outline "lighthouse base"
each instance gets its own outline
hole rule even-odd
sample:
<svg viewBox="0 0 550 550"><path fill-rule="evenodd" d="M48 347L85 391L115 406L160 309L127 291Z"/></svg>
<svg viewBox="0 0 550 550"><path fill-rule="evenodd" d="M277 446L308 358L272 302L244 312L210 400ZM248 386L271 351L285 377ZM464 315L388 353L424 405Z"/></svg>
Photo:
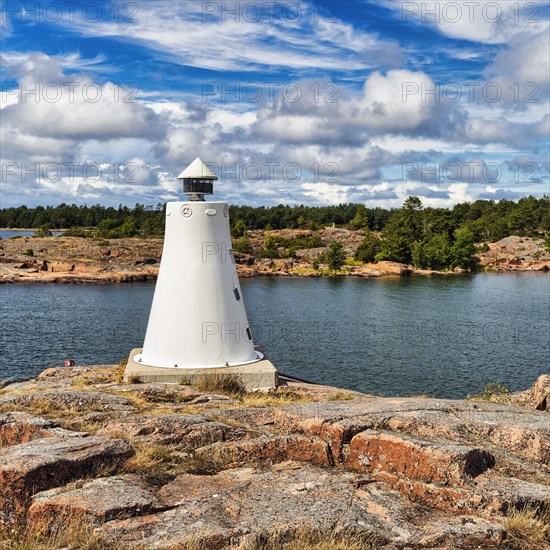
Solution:
<svg viewBox="0 0 550 550"><path fill-rule="evenodd" d="M142 348L135 348L130 353L123 378L125 382L194 384L199 381L202 376L230 376L239 378L247 391L264 390L278 387L278 372L273 364L265 356L259 361L245 365L216 368L198 368L194 369L184 368L165 368L149 366L134 361L134 357L142 352Z"/></svg>

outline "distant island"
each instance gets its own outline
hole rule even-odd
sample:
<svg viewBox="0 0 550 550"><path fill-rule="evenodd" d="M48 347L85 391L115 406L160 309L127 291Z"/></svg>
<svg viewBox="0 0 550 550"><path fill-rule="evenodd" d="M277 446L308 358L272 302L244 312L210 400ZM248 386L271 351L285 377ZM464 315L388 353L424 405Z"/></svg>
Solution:
<svg viewBox="0 0 550 550"><path fill-rule="evenodd" d="M530 196L516 202L504 200L497 202L484 200L456 205L453 209L423 207L418 197L409 197L401 209L368 208L361 204L345 204L322 207L294 206L259 207L233 206L230 211L233 250L240 276L320 276L324 275L374 277L384 275L407 275L413 273L426 275L459 273L478 270L511 271L546 271L550 269L550 197L538 199ZM8 238L0 241L0 282L120 282L155 279L158 273L164 228L164 210L160 204L155 208L137 205L132 209L122 206L118 207L62 205L55 207L19 207L0 210L0 227L36 229L35 237ZM50 231L64 229L63 236L52 238Z"/></svg>

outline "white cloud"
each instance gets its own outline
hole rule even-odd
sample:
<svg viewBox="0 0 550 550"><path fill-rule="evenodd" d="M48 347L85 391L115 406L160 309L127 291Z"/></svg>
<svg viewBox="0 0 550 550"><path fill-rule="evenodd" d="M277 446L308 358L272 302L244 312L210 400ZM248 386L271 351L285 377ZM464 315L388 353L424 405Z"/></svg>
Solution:
<svg viewBox="0 0 550 550"><path fill-rule="evenodd" d="M444 206L476 197L464 181L440 188L417 182L392 182L389 172L400 178L402 161L437 158L442 152L458 154L473 151L469 159L491 151L505 152L533 148L535 142L548 136L550 119L540 104L528 113L530 118L511 120L505 105L490 109L481 104L453 104L426 99L421 89L432 89L435 83L426 72L399 69L365 73L362 90L338 89L336 94L329 94L334 83L328 78L298 81L303 96L294 103L279 92L274 102L252 103L204 102L181 97L163 100L161 91L141 95L137 104L114 100L116 89L109 82L99 85L85 72L97 62L74 55L50 56L41 53L21 54L9 53L6 58L11 75L27 87L63 84L69 78L75 85L75 97L70 102L67 88L59 101L22 99L21 91L3 96L2 126L3 160L34 163L62 162L96 163L104 173L97 181L78 173L72 178L28 177L22 186L20 173L10 180L11 189L3 190L4 197L38 197L54 197L60 200L155 203L180 196L176 174L197 155L230 171L247 163L279 164L279 172L269 179L232 181L231 175L217 185L218 195L232 201L265 204L308 202L322 204L351 201L398 207L415 188L428 205ZM280 167L295 162L302 169L302 177L295 182L281 176ZM357 35L353 29L335 24L349 48L359 48ZM86 86L102 95L98 102L87 101L80 91ZM513 43L509 48L521 58L530 50ZM136 177L129 179L121 166L136 166ZM497 57L494 66L497 72L507 68ZM325 25L323 32L330 34L330 27Z"/></svg>
<svg viewBox="0 0 550 550"><path fill-rule="evenodd" d="M184 65L222 71L245 71L282 66L293 70L314 69L325 71L361 70L383 64L395 65L401 63L399 47L395 42L380 40L377 34L365 32L339 20L319 15L319 4L284 0L272 5L278 15L271 20L268 9L270 3L225 2L221 3L189 2L179 3L176 11L172 2L158 0L154 2L138 2L139 10L136 22L89 22L78 18L70 24L70 31L78 30L85 36L104 36L141 44L156 51L158 56ZM265 10L259 15L246 11L248 5Z"/></svg>
<svg viewBox="0 0 550 550"><path fill-rule="evenodd" d="M305 94L299 102L285 101L284 95L280 94L275 103L265 106L258 114L258 121L252 129L264 140L278 140L288 143L313 143L337 146L361 145L373 136L388 134L411 134L431 136L440 134L452 129L453 122L449 117L451 110L449 105L426 100L422 90L433 88L434 84L431 78L423 72L404 70L391 70L384 74L375 71L366 80L361 94L351 94L339 93L334 103L317 102L312 94ZM297 83L303 91L311 88L307 81Z"/></svg>
<svg viewBox="0 0 550 550"><path fill-rule="evenodd" d="M538 34L521 36L513 39L508 47L500 51L485 71L486 78L499 83L505 95L510 102L524 103L529 102L538 103L547 100L550 83L550 32L546 31Z"/></svg>
<svg viewBox="0 0 550 550"><path fill-rule="evenodd" d="M434 88L434 84L431 78L423 72L415 72L407 70L392 70L385 75L375 72L369 76L365 83L362 101L362 116L366 126L374 130L385 132L397 131L399 133L415 129L429 121L433 115L436 105L431 102L423 101L423 97L420 91L423 86L428 89Z"/></svg>
<svg viewBox="0 0 550 550"><path fill-rule="evenodd" d="M55 55L47 55L39 51L21 52L10 50L1 52L0 58L3 67L8 75L14 78L20 79L32 75L33 79L37 81L55 81L63 76L64 72L68 70L74 71L95 70L100 70L103 72L112 72L116 70L107 62L105 55L98 55L93 58L84 58L78 53L70 53Z"/></svg>
<svg viewBox="0 0 550 550"><path fill-rule="evenodd" d="M547 4L546 0L537 0L530 2L511 2L507 0L493 0L489 2L480 1L474 2L459 2L455 0L425 0L421 2L400 0L392 0L391 4L397 16L406 22L432 26L448 37L489 44L503 44L518 36L537 33L548 29L548 21L541 15Z"/></svg>
<svg viewBox="0 0 550 550"><path fill-rule="evenodd" d="M161 123L156 114L143 104L124 101L126 97L117 86L110 83L99 85L83 75L64 75L63 62L58 58L48 56L39 52L34 52L23 56L10 56L9 72L18 77L18 87L3 94L2 125L1 134L4 147L3 153L25 158L57 153L58 156L73 156L70 149L76 149L87 140L104 140L132 137L154 139L162 132Z"/></svg>
<svg viewBox="0 0 550 550"><path fill-rule="evenodd" d="M44 96L38 101L30 100L25 91L20 92L20 101L5 108L3 114L3 125L15 128L24 128L26 132L38 137L53 137L83 140L92 139L110 139L120 137L140 137L150 133L152 140L159 132L156 117L152 111L142 105L114 101L113 95L116 91L116 87L109 83L101 86L85 79L71 82L76 87L73 101L68 90L63 84L39 84L40 90L46 90L46 85L53 95L49 97L59 97L58 101L46 101Z"/></svg>

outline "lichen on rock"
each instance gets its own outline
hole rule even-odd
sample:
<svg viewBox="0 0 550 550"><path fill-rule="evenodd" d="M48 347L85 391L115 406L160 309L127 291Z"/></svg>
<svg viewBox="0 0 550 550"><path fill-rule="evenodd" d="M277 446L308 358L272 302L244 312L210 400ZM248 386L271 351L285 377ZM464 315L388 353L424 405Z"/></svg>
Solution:
<svg viewBox="0 0 550 550"><path fill-rule="evenodd" d="M343 400L340 389L286 380L287 386L267 394L245 395L224 400L188 386L161 384L120 384L115 366L51 368L33 381L7 385L0 393L0 534L15 544L18 535L8 525L27 525L39 534L36 544L66 517L93 524L93 532L106 548L170 548L199 542L206 548L259 549L267 541L283 543L315 532L318 541L329 536L363 541L352 548L507 548L509 516L525 513L526 523L550 508L550 420L547 404L549 376L542 376L531 389L510 397L515 403L414 398L383 398L349 392Z"/></svg>

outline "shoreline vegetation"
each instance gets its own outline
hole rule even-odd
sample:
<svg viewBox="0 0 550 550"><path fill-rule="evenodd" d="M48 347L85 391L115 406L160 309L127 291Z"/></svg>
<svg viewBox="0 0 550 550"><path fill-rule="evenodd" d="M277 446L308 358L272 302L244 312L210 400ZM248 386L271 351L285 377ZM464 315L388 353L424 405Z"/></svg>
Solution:
<svg viewBox="0 0 550 550"><path fill-rule="evenodd" d="M59 236L55 237L18 237L0 240L0 283L74 283L97 284L157 280L163 244L162 238L95 239ZM321 230L255 230L246 232L246 251L239 251L242 237L234 239L234 255L239 277L320 277L327 276L372 278L386 276L446 276L463 274L470 271L457 267L451 270L419 269L410 264L383 260L366 262L355 259L365 240L364 231L339 228L325 228ZM546 251L544 240L527 237L511 236L500 240L475 253L475 271L502 272L548 272L550 268L550 252Z"/></svg>
<svg viewBox="0 0 550 550"><path fill-rule="evenodd" d="M481 201L456 205L453 209L425 208L417 197L409 197L400 209L369 209L360 204L344 204L330 207L280 206L270 208L232 207L230 213L233 248L239 276L300 276L304 277L335 276L377 277L387 275L445 275L478 271L548 271L550 267L550 197L539 199L528 197L517 201ZM90 283L156 280L162 251L164 212L160 204L156 210L138 205L132 209L120 206L118 210L99 206L83 207L61 205L55 208L11 208L0 210L0 224L10 229L17 227L36 227L34 237L16 237L0 240L0 282L71 282ZM59 237L51 237L51 230L64 231Z"/></svg>

